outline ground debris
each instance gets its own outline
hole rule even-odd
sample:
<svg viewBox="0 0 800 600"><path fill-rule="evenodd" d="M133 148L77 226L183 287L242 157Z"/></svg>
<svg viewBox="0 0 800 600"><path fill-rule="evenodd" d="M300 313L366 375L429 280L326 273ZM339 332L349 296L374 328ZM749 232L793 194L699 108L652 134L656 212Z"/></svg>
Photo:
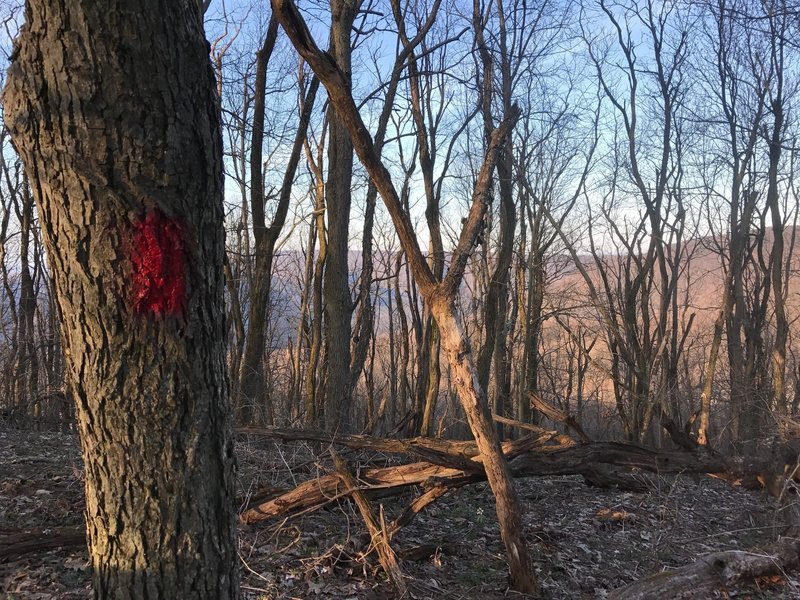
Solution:
<svg viewBox="0 0 800 600"><path fill-rule="evenodd" d="M783 531L776 501L764 493L733 487L722 481L692 476L648 476L648 492L624 492L587 486L580 475L517 479L530 548L542 587L542 597L555 600L606 598L615 590L659 572L687 567L705 555L770 546ZM394 589L383 573L354 502L343 500L315 513L239 528L244 598L253 599L375 600L394 597ZM490 600L521 597L508 592L503 548L498 536L492 496L486 484L478 483L448 492L426 508L393 538L411 598ZM22 530L80 526L83 512L81 468L76 437L65 433L0 431L0 528ZM65 548L30 553L0 565L0 596L20 600L74 600L90 598L90 572L85 550ZM240 499L264 490L287 490L306 480L333 472L326 449L312 443L282 443L244 436L239 439ZM800 580L795 573L764 575L747 586L733 581L724 591L729 597L780 600L800 597ZM385 452L341 452L357 474L361 466L379 467L397 464L397 458ZM412 489L396 497L371 499L376 512L383 508L388 522L401 514L421 491Z"/></svg>

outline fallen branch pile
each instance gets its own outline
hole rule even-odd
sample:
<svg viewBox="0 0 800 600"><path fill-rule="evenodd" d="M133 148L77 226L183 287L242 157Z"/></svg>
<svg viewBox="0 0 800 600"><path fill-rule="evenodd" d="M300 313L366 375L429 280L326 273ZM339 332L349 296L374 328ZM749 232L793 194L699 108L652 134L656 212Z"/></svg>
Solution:
<svg viewBox="0 0 800 600"><path fill-rule="evenodd" d="M486 478L474 443L421 438L398 440L379 439L366 436L335 436L319 431L247 428L239 433L288 441L308 441L351 449L400 454L415 461L393 466L361 469L354 477L339 459L336 470L299 485L294 489L243 511L239 520L244 524L308 513L349 496L355 497L385 567L399 591L404 589L395 555L389 545L396 533L426 507L450 491ZM668 432L680 438L674 441L680 450L658 450L627 443L591 441L576 422L554 409L547 414L574 430L582 443L562 434L501 417L496 420L533 433L502 445L513 477L581 475L589 485L604 487L616 486L625 491L647 491L648 481L642 474L705 474L748 488L761 488L784 501L788 520L786 533L800 532L800 511L796 505L792 480L797 474L788 470L785 456L778 461L774 456L738 461L697 445L690 436L669 422L663 424ZM780 573L800 565L800 541L784 537L772 546L755 553L736 551L716 553L682 569L660 574L615 591L612 597L621 600L637 600L661 596L675 598L704 598L732 583ZM398 495L413 487L422 491L394 521L378 526L367 499Z"/></svg>
<svg viewBox="0 0 800 600"><path fill-rule="evenodd" d="M695 473L716 475L730 481L743 480L745 475L741 468L717 455L702 451L693 452L655 450L632 444L609 442L592 442L580 445L560 434L543 430L538 435L534 434L502 444L513 477L568 475L583 475L590 484L605 487L616 486L628 491L645 491L646 483L634 474L639 471L661 474ZM361 436L332 437L317 431L255 429L250 427L245 433L287 440L323 441L353 449L363 449L402 453L422 460L395 466L365 469L358 474L358 489L377 498L398 494L414 486L420 486L427 492L433 489L449 490L486 479L474 446L467 442L452 442L419 438L410 440L383 440ZM352 490L342 484L339 474L331 473L306 482L283 494L243 512L240 518L242 523L249 524L272 518L289 516L320 508L351 494Z"/></svg>
<svg viewBox="0 0 800 600"><path fill-rule="evenodd" d="M305 441L327 446L335 462L331 471L288 490L265 488L237 501L242 525L251 525L271 519L286 518L313 511L345 498L353 499L363 518L379 561L401 595L406 588L400 560L404 553L391 546L395 535L424 509L452 490L487 479L475 442L424 438L404 439L383 439L360 435L336 436L320 431L267 428L239 429L238 434L284 441ZM546 414L566 424L581 441L555 431L501 417L495 419L526 432L525 436L501 445L513 478L580 474L589 485L604 487L616 486L625 491L646 491L650 483L645 474L707 474L738 486L759 487L781 499L787 526L783 534L795 537L800 529L800 510L793 480L797 478L797 449L789 448L759 459L735 460L695 444L690 436L668 422L664 429L679 436L678 450L658 450L627 443L592 441L570 416L553 409ZM786 536L770 546L757 552L727 551L706 556L685 567L658 574L615 591L611 597L620 600L637 600L661 596L673 598L706 598L734 583L782 573L800 567L800 540ZM0 530L0 563L24 553L85 544L85 534L81 527L46 530ZM353 468L336 454L336 447L394 455L406 461L389 466ZM417 495L393 521L386 521L381 507L373 508L369 500L395 496L412 489Z"/></svg>

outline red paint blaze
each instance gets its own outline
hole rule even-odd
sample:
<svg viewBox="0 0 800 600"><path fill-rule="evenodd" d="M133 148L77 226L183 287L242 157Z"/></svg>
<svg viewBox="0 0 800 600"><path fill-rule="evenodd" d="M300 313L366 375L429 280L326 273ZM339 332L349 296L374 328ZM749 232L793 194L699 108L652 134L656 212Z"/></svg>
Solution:
<svg viewBox="0 0 800 600"><path fill-rule="evenodd" d="M144 219L135 224L132 253L131 257L133 266L133 308L139 314L153 315L157 317L170 315L175 316L184 314L186 303L186 254L184 228L181 224L158 211L149 211Z"/></svg>

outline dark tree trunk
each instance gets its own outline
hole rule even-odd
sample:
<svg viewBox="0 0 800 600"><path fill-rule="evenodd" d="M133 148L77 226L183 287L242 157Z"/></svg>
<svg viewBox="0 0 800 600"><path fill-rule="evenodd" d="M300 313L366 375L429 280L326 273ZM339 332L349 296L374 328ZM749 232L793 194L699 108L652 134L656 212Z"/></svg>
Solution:
<svg viewBox="0 0 800 600"><path fill-rule="evenodd" d="M349 280L348 248L353 160L353 147L345 125L335 109L331 107L329 121L328 164L328 178L326 184L326 198L328 221L328 253L324 279L327 370L325 413L325 424L328 429L349 432L351 396L350 355L352 305ZM360 0L331 0L330 55L349 79L351 68L351 50L350 33Z"/></svg>
<svg viewBox="0 0 800 600"><path fill-rule="evenodd" d="M16 353L17 361L15 368L17 404L32 407L31 415L37 424L44 415L40 403L34 402L38 392L38 356L35 337L35 320L37 309L37 296L30 261L31 242L33 235L34 217L33 202L27 182L23 182L21 198L19 194L14 197L16 215L20 225L19 254L19 261L18 265L20 278L17 341L18 348Z"/></svg>
<svg viewBox="0 0 800 600"><path fill-rule="evenodd" d="M301 156L309 122L319 84L316 79L311 80L307 93L301 89L301 115L289 158L286 167L272 223L267 226L262 168L263 156L263 140L266 105L266 76L270 57L274 48L278 25L273 16L270 22L263 46L257 54L252 144L250 160L251 182L251 207L256 256L251 287L248 323L249 327L246 335L238 388L243 419L246 422L259 413L253 409L263 406L266 420L271 426L274 421L274 411L272 399L265 387L265 367L264 363L271 287L271 275L276 245L286 220L290 203L292 187Z"/></svg>
<svg viewBox="0 0 800 600"><path fill-rule="evenodd" d="M86 518L95 592L97 598L238 598L233 481L233 446L224 345L223 271L222 151L213 75L196 3L115 2L74 3L28 1L25 24L19 37L4 96L5 118L24 163L39 210L62 321L61 329L69 384L75 399L86 473Z"/></svg>
<svg viewBox="0 0 800 600"><path fill-rule="evenodd" d="M272 403L265 397L263 361L265 350L268 305L271 285L271 272L274 255L273 227L268 228L266 222L263 173L262 174L264 125L266 108L266 90L267 68L276 43L278 28L277 20L271 16L262 46L256 55L250 160L250 208L252 217L255 257L250 289L247 332L245 337L237 388L237 406L240 410L239 419L247 425L260 416L260 409L263 405L267 423L272 425L274 420ZM282 221L278 226L278 232L282 226Z"/></svg>
<svg viewBox="0 0 800 600"><path fill-rule="evenodd" d="M307 424L315 424L319 417L320 401L321 396L319 383L323 378L319 376L323 339L323 279L327 255L327 234L324 217L325 207L325 185L322 164L325 135L324 130L317 151L317 159L315 160L306 139L306 153L307 163L314 180L314 200L315 204L314 219L318 249L314 264L311 310L313 316L310 325L309 360L303 393L306 419Z"/></svg>

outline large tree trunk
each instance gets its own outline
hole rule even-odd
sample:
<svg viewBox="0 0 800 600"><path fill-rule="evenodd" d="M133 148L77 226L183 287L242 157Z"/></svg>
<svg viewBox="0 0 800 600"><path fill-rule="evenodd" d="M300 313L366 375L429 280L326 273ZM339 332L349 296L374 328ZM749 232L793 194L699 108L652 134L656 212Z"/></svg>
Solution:
<svg viewBox="0 0 800 600"><path fill-rule="evenodd" d="M5 117L25 166L39 210L60 312L68 381L74 395L86 472L86 518L95 592L97 598L236 598L238 594L233 485L233 447L224 346L223 273L222 151L212 69L196 3L117 2L65 3L30 0L5 91Z"/></svg>

